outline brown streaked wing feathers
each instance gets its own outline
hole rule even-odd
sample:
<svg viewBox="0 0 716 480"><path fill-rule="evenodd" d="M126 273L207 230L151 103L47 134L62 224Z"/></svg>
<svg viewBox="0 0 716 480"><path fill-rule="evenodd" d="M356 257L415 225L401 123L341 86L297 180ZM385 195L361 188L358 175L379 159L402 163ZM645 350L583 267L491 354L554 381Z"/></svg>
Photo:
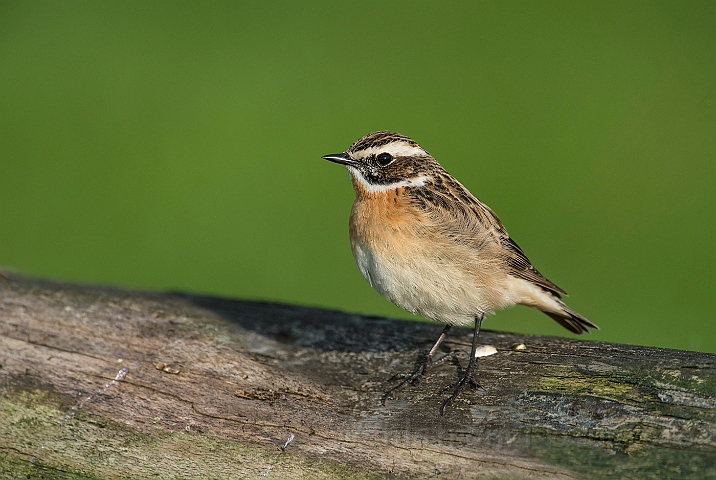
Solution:
<svg viewBox="0 0 716 480"><path fill-rule="evenodd" d="M563 315L560 315L549 312L542 312L544 313L556 321L565 328L577 334L587 333L589 328L599 329L599 327L581 315L559 300L560 305L563 310Z"/></svg>
<svg viewBox="0 0 716 480"><path fill-rule="evenodd" d="M521 249L508 235L500 239L503 245L509 253L506 258L509 268L509 273L514 276L529 281L550 291L558 297L562 295L568 295L565 291L542 275L539 271L532 266L529 260Z"/></svg>
<svg viewBox="0 0 716 480"><path fill-rule="evenodd" d="M490 208L475 197L463 186L443 170L442 172L433 172L435 182L428 188L420 188L410 189L409 193L420 208L437 224L442 226L450 238L461 243L470 242L465 236L465 227L475 232L485 232L502 246L503 257L510 275L526 280L547 290L559 297L566 292L537 271L519 246L510 238L498 217ZM484 235L475 235L475 248L480 248L484 241ZM575 330L565 325L569 330Z"/></svg>

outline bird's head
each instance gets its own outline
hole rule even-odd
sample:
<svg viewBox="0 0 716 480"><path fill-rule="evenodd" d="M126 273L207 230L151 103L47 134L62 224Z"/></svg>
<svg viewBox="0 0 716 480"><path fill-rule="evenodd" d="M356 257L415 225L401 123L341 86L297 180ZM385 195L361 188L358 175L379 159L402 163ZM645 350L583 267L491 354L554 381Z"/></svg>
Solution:
<svg viewBox="0 0 716 480"><path fill-rule="evenodd" d="M437 163L431 155L410 138L395 132L385 131L380 131L366 135L355 142L349 149L342 153L325 155L323 159L344 165L348 168L357 190L361 188L371 192L385 191L400 187L413 187L422 186L429 179L430 171L434 169Z"/></svg>

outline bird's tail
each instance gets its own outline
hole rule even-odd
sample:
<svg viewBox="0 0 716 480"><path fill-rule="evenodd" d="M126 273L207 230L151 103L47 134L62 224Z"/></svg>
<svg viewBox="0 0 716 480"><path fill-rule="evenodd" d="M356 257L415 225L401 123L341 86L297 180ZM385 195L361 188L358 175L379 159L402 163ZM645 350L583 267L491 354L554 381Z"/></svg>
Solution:
<svg viewBox="0 0 716 480"><path fill-rule="evenodd" d="M553 319L565 328L577 334L587 333L589 328L599 329L599 327L572 309L560 300L557 300L561 308L561 312L557 313L541 310L547 315Z"/></svg>

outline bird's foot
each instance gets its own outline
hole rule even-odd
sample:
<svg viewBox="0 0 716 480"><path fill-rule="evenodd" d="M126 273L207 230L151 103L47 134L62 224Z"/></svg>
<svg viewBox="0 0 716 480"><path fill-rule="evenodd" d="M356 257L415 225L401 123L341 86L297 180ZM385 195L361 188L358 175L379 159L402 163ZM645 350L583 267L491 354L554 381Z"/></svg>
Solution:
<svg viewBox="0 0 716 480"><path fill-rule="evenodd" d="M401 380L401 382L386 392L381 400L381 404L385 405L386 400L392 397L394 393L404 388L410 384L417 384L426 373L428 369L438 366L453 358L454 357L454 353L447 354L437 360L433 361L430 355L423 353L416 364L415 368L411 373L397 374L391 377L389 381Z"/></svg>
<svg viewBox="0 0 716 480"><path fill-rule="evenodd" d="M457 382L456 386L453 384L449 385L442 390L441 393L455 386L455 389L452 395L445 400L439 410L441 416L444 415L445 409L453 403L453 402L464 390L468 386L473 389L482 388L482 386L477 383L473 377L473 375L476 369L476 361L474 366L470 364L463 377Z"/></svg>

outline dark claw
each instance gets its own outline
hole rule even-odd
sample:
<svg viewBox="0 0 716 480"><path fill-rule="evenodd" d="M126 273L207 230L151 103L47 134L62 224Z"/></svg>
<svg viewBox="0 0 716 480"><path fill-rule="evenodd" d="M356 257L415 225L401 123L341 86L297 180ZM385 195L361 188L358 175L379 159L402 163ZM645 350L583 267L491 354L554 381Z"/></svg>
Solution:
<svg viewBox="0 0 716 480"><path fill-rule="evenodd" d="M451 396L447 398L440 408L440 416L444 415L445 408L452 404L453 402L463 391L468 386L473 389L485 389L472 377L477 367L477 362L475 359L474 364L469 365L465 375L455 384L451 384L442 389L440 393L444 392L455 386L455 390Z"/></svg>
<svg viewBox="0 0 716 480"><path fill-rule="evenodd" d="M408 374L398 374L391 377L390 381L402 379L400 383L386 392L381 400L381 404L384 406L387 399L392 397L393 393L403 388L409 384L414 384L418 383L420 378L426 373L429 368L442 364L445 361L444 357L433 363L432 359L451 327L450 325L446 325L443 330L438 339L433 346L428 352L421 354L417 362L414 371Z"/></svg>
<svg viewBox="0 0 716 480"><path fill-rule="evenodd" d="M409 384L417 384L422 376L424 375L429 368L435 365L426 354L421 354L422 359L418 361L413 372L406 374L397 374L391 377L389 381L394 381L399 379L403 379L400 383L386 392L381 400L381 403L384 407L386 400L392 397L393 393L403 388Z"/></svg>
<svg viewBox="0 0 716 480"><path fill-rule="evenodd" d="M452 404L455 399L456 399L469 383L470 386L478 384L471 378L467 378L469 374L471 376L472 372L468 372L457 384L457 386L453 394L449 397L445 401L440 408L439 412L441 416L444 415L445 408Z"/></svg>
<svg viewBox="0 0 716 480"><path fill-rule="evenodd" d="M436 361L432 362L432 358L435 354L439 346L450 328L449 324L444 329L437 341L430 351L422 355L418 361L414 370L409 374L402 374L394 375L391 380L403 379L400 383L386 392L380 402L384 406L387 400L393 396L393 393L403 388L410 383L417 383L429 368L439 365L451 359L459 366L459 362L457 358L459 351L455 351L442 357ZM477 357L475 356L479 332L483 318L482 314L475 316L475 326L472 343L472 347L468 365L462 378L457 382L455 390L451 396L446 399L439 410L440 415L444 415L445 408L452 404L454 400L458 397L467 386L474 389L478 388L482 388L473 378L475 372L477 368ZM451 388L454 385L449 385L442 390L441 393Z"/></svg>

